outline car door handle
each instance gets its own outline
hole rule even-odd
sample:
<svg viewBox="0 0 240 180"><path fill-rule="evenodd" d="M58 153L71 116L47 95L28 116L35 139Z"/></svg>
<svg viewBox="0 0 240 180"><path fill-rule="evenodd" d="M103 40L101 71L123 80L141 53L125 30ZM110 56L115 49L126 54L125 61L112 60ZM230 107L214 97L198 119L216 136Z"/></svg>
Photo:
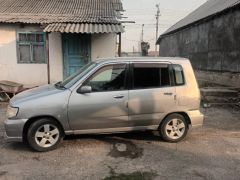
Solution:
<svg viewBox="0 0 240 180"><path fill-rule="evenodd" d="M164 93L164 95L171 96L174 94L172 93Z"/></svg>
<svg viewBox="0 0 240 180"><path fill-rule="evenodd" d="M120 99L124 98L124 95L118 95L113 97L116 99Z"/></svg>

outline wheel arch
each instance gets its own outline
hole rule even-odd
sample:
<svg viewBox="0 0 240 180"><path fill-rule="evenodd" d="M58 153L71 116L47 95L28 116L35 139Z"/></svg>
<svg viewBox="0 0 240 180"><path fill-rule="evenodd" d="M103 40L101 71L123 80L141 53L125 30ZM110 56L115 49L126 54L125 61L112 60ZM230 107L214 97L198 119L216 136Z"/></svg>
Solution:
<svg viewBox="0 0 240 180"><path fill-rule="evenodd" d="M57 123L61 129L61 130L63 134L64 137L65 135L64 129L63 127L59 120L52 116L47 115L44 115L40 116L36 116L29 119L24 125L22 135L24 143L25 142L27 142L27 132L29 128L31 125L32 124L38 120L41 119L49 119Z"/></svg>

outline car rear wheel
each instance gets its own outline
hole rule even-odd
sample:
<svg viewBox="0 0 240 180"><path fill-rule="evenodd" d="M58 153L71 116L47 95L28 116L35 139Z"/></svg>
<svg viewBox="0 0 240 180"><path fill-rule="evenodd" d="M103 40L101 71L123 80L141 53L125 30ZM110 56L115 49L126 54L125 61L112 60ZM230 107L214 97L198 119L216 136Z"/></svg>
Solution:
<svg viewBox="0 0 240 180"><path fill-rule="evenodd" d="M185 118L182 115L178 114L172 114L166 117L162 123L159 130L160 132L160 134L163 139L164 140L168 142L178 142L182 140L186 137L188 130L188 125Z"/></svg>
<svg viewBox="0 0 240 180"><path fill-rule="evenodd" d="M57 146L61 141L63 137L63 133L61 128L58 123L50 119L40 119L31 124L31 125L28 130L27 136L28 144L35 150L41 152L52 150L56 148Z"/></svg>

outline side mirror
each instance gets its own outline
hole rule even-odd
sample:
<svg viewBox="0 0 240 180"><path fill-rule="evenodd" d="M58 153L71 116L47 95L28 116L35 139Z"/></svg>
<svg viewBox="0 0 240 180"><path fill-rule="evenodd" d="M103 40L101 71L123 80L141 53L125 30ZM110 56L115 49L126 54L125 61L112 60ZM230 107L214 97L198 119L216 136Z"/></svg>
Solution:
<svg viewBox="0 0 240 180"><path fill-rule="evenodd" d="M84 94L93 92L92 91L92 87L90 86L84 86L80 87L77 91L77 93Z"/></svg>

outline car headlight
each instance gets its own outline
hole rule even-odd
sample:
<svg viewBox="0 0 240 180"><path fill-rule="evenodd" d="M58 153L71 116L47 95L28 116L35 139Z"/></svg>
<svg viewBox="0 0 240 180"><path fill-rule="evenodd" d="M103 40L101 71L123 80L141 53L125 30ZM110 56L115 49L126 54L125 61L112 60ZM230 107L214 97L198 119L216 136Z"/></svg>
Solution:
<svg viewBox="0 0 240 180"><path fill-rule="evenodd" d="M7 117L10 118L16 117L19 109L15 107L8 106L7 111Z"/></svg>

